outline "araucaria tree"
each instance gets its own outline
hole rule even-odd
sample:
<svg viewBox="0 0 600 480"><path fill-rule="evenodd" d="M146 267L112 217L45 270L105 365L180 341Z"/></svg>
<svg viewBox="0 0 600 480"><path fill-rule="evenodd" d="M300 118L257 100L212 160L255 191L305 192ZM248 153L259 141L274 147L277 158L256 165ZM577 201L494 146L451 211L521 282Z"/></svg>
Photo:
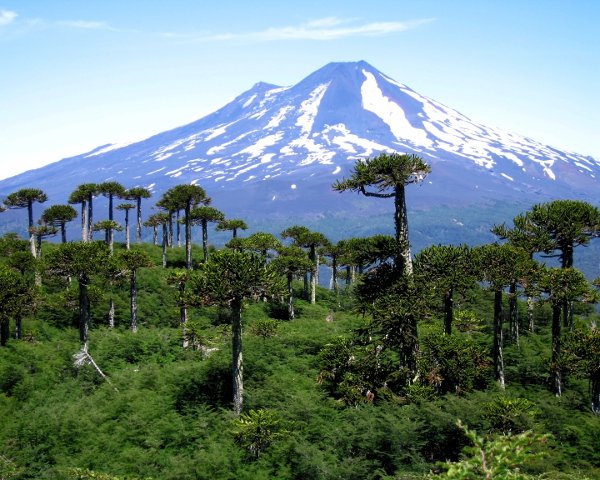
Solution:
<svg viewBox="0 0 600 480"><path fill-rule="evenodd" d="M318 276L319 260L317 252L318 247L326 246L329 242L323 233L314 232L303 226L293 226L284 230L280 235L284 238L288 238L292 239L294 245L308 249L308 257L311 263L311 276L310 304L316 304L316 287L318 280Z"/></svg>
<svg viewBox="0 0 600 480"><path fill-rule="evenodd" d="M120 183L113 181L107 181L109 182L104 182L97 185L97 190L99 194L106 196L109 200L108 210L109 214L109 220L115 220L113 215L114 211L113 207L114 197L123 198L125 194L125 189Z"/></svg>
<svg viewBox="0 0 600 480"><path fill-rule="evenodd" d="M123 229L121 225L113 220L104 220L93 225L92 230L95 231L105 231L105 242L109 248L110 253L112 254L114 247L114 231L120 231Z"/></svg>
<svg viewBox="0 0 600 480"><path fill-rule="evenodd" d="M237 238L237 234L238 230L246 230L248 227L244 221L240 219L226 219L219 222L216 227L216 231L232 231L232 238Z"/></svg>
<svg viewBox="0 0 600 480"><path fill-rule="evenodd" d="M104 242L90 242L88 243L65 243L49 253L47 257L48 272L55 276L65 278L76 278L79 286L79 323L81 350L87 353L88 347L88 335L91 322L90 303L88 290L93 276L102 272L104 267L109 261L109 251Z"/></svg>
<svg viewBox="0 0 600 480"><path fill-rule="evenodd" d="M66 243L67 239L66 234L66 223L71 221L77 217L77 213L75 209L69 205L52 205L43 212L41 219L45 224L54 226L55 227L60 227L62 243Z"/></svg>
<svg viewBox="0 0 600 480"><path fill-rule="evenodd" d="M37 202L39 203L43 203L47 200L47 196L41 189L26 188L17 191L8 195L4 202L5 206L9 208L19 209L22 208L27 208L28 214L28 229L30 229L34 226L33 215L33 203ZM33 234L30 231L30 242L32 255L36 256L35 241Z"/></svg>
<svg viewBox="0 0 600 480"><path fill-rule="evenodd" d="M547 252L557 251L558 253L554 255L559 257L563 269L573 267L573 255L575 247L589 244L591 238L600 235L600 210L586 202L571 200L557 200L549 203L534 205L527 215L534 227L539 229L549 235L552 243L551 248ZM572 326L572 312L571 303L565 300L563 307L563 321L566 326Z"/></svg>
<svg viewBox="0 0 600 480"><path fill-rule="evenodd" d="M355 164L351 177L334 183L332 188L337 191L355 191L367 196L379 198L394 198L395 211L394 222L395 226L396 252L395 261L401 272L408 274L412 274L412 262L409 239L405 191L405 186L423 181L426 176L430 173L431 169L421 158L413 154L383 153L378 156L367 160L358 160Z"/></svg>
<svg viewBox="0 0 600 480"><path fill-rule="evenodd" d="M473 257L479 279L487 284L494 295L493 332L493 347L492 352L495 377L501 389L505 389L505 375L503 355L503 290L523 276L523 272L532 271L531 263L533 262L527 252L507 244L500 245L496 244L490 244L473 248Z"/></svg>
<svg viewBox="0 0 600 480"><path fill-rule="evenodd" d="M153 265L148 255L145 251L135 250L125 250L120 253L119 260L129 275L130 281L130 298L131 330L136 333L138 325L137 310L137 273L140 268L149 267L153 266Z"/></svg>
<svg viewBox="0 0 600 480"><path fill-rule="evenodd" d="M451 245L445 246L439 245L429 247L419 252L416 258L416 270L426 283L434 290L441 293L443 297L444 319L444 332L449 336L452 332L452 327L454 307L454 297L455 293L464 295L468 289L475 286L476 275L469 247L465 245L455 246Z"/></svg>
<svg viewBox="0 0 600 480"><path fill-rule="evenodd" d="M186 269L192 269L191 240L191 228L192 222L191 211L193 207L200 204L207 205L210 203L210 199L202 187L195 185L179 185L170 189L163 195L163 199L168 199L170 204L177 206L177 208L185 210L185 233L186 255Z"/></svg>
<svg viewBox="0 0 600 480"><path fill-rule="evenodd" d="M25 277L15 270L0 264L0 346L5 346L10 335L10 327L9 323L11 318L15 319L16 338L21 338L21 319L25 313L31 310L34 299L34 295L33 290Z"/></svg>
<svg viewBox="0 0 600 480"><path fill-rule="evenodd" d="M71 194L68 201L71 204L81 204L82 232L82 239L84 242L88 242L92 240L93 211L93 199L96 194L97 196L97 185L92 183L86 183L78 186Z"/></svg>
<svg viewBox="0 0 600 480"><path fill-rule="evenodd" d="M265 265L262 258L256 254L227 250L223 250L212 255L209 261L201 265L190 279L190 290L196 303L203 305L218 305L227 307L231 310L232 333L232 357L233 401L234 411L237 416L242 412L244 391L243 382L242 325L242 305L245 300L253 298L259 298L266 295L283 293L285 289L276 271L269 265Z"/></svg>
<svg viewBox="0 0 600 480"><path fill-rule="evenodd" d="M193 208L190 213L192 223L201 225L202 231L202 238L204 261L208 261L208 222L218 222L224 220L224 214L216 208L208 206L199 206ZM185 223L189 220L184 219Z"/></svg>
<svg viewBox="0 0 600 480"><path fill-rule="evenodd" d="M307 257L305 252L300 248L296 246L291 246L287 247L280 247L279 254L272 262L273 267L286 277L287 281L288 303L288 320L294 320L295 316L292 282L296 275L304 274L312 269L312 263Z"/></svg>
<svg viewBox="0 0 600 480"><path fill-rule="evenodd" d="M562 347L561 310L564 304L576 301L589 301L594 299L594 292L582 273L578 270L571 267L558 269L556 268L547 268L540 273L540 284L543 291L547 293L546 301L552 306L552 344L551 367L551 379L553 392L557 396L561 396L563 388L562 367L559 361L561 354Z"/></svg>
<svg viewBox="0 0 600 480"><path fill-rule="evenodd" d="M129 210L134 209L135 205L128 203L118 204L117 209L125 212L125 227L126 245L126 249L130 250L130 235Z"/></svg>
<svg viewBox="0 0 600 480"><path fill-rule="evenodd" d="M152 194L149 189L142 187L133 187L135 188L128 189L123 197L123 198L136 201L137 215L136 242L141 244L141 229L142 225L141 204L141 198L150 198Z"/></svg>

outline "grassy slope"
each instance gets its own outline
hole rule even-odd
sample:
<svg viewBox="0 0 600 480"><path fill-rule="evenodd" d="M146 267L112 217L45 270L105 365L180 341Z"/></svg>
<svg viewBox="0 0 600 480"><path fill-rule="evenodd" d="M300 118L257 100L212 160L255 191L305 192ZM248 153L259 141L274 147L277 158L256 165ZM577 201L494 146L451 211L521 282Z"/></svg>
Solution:
<svg viewBox="0 0 600 480"><path fill-rule="evenodd" d="M346 407L329 397L316 380L319 372L318 353L324 344L338 336L349 336L362 319L339 310L328 292L320 291L319 305L313 306L298 300L299 318L292 322L281 322L276 337L262 338L252 334L252 326L267 316L267 304L254 304L245 309L245 365L246 409L268 408L276 412L287 432L256 461L249 461L246 452L233 441L230 405L230 332L213 309L192 311L192 319L202 325L205 344L218 349L206 359L201 352L181 350L177 311L170 287L165 286L162 269L149 269L140 274L140 331L135 335L127 330L127 288L115 292L118 328L111 332L102 325L106 298L93 308L96 325L91 334L90 351L98 364L110 378L112 385L103 380L92 367L73 368L71 355L78 350L77 331L69 326L72 314L57 307L52 315L42 312L24 324L31 341L11 341L0 353L0 453L14 461L23 471L21 478L67 478L63 472L73 466L107 473L159 479L230 479L293 478L304 479L407 478L428 472L438 461L456 457L466 440L454 423L459 418L480 432L490 429L484 406L499 395L495 389L458 396L448 394L440 399ZM588 413L586 383L570 379L565 396L557 400L545 388L549 339L541 318L542 334L523 338L520 349L506 348L508 395L525 397L535 402L541 413L526 426L555 435L549 447L553 454L531 467L538 472L553 470L584 472L591 478L600 478L600 419ZM489 306L486 298L478 295L471 308L486 310ZM330 308L336 309L333 323L325 320ZM159 250L148 247L158 264ZM435 328L430 324L422 324L424 330Z"/></svg>

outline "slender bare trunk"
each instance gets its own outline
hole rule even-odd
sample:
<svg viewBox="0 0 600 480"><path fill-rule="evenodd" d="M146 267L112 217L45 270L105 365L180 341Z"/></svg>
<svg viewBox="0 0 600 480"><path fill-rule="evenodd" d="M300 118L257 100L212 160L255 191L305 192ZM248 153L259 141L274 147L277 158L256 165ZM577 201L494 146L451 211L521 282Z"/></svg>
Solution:
<svg viewBox="0 0 600 480"><path fill-rule="evenodd" d="M115 325L115 306L113 297L111 296L109 299L108 323L109 329L113 329Z"/></svg>
<svg viewBox="0 0 600 480"><path fill-rule="evenodd" d="M292 288L293 274L290 272L288 272L287 277L288 299L288 319L290 320L294 320L295 318L295 314L293 300L293 286Z"/></svg>
<svg viewBox="0 0 600 480"><path fill-rule="evenodd" d="M494 313L493 336L493 357L495 378L498 380L500 388L505 389L505 381L503 355L503 341L502 322L503 324L502 290L496 290L494 293Z"/></svg>
<svg viewBox="0 0 600 480"><path fill-rule="evenodd" d="M167 268L167 254L168 232L168 227L166 223L163 223L162 228L162 264L163 268Z"/></svg>
<svg viewBox="0 0 600 480"><path fill-rule="evenodd" d="M79 277L79 319L80 341L82 349L87 352L88 348L88 337L91 320L90 311L90 305L88 293L89 279L86 274Z"/></svg>
<svg viewBox="0 0 600 480"><path fill-rule="evenodd" d="M517 303L517 286L515 282L511 282L509 289L509 310L508 314L509 318L510 336L512 341L518 346L519 344L520 331L519 330L519 323Z"/></svg>
<svg viewBox="0 0 600 480"><path fill-rule="evenodd" d="M137 214L136 243L140 244L141 242L142 218L141 220L141 197L137 197L136 199L137 207Z"/></svg>
<svg viewBox="0 0 600 480"><path fill-rule="evenodd" d="M133 333L137 332L137 273L136 269L132 269L130 277L130 299L131 321L131 329Z"/></svg>
<svg viewBox="0 0 600 480"><path fill-rule="evenodd" d="M185 233L186 255L186 268L191 271L192 267L192 258L191 251L192 247L191 238L191 217L190 219L191 205L189 201L188 201L185 208Z"/></svg>
<svg viewBox="0 0 600 480"><path fill-rule="evenodd" d="M240 415L243 408L243 365L242 342L242 334L241 299L236 298L231 302L232 340L232 367L233 389L233 407L235 415Z"/></svg>
<svg viewBox="0 0 600 480"><path fill-rule="evenodd" d="M552 308L552 347L551 366L552 386L554 394L558 397L562 395L562 372L559 363L559 358L561 350L561 304L554 304Z"/></svg>
<svg viewBox="0 0 600 480"><path fill-rule="evenodd" d="M405 189L403 184L397 184L395 190L395 230L397 254L396 255L396 264L400 267L403 274L411 275L413 272L413 267L409 240L408 223L405 194Z"/></svg>
<svg viewBox="0 0 600 480"><path fill-rule="evenodd" d="M451 335L452 331L453 313L453 290L451 287L446 293L444 297L444 306L445 316L444 327L444 331L446 335Z"/></svg>
<svg viewBox="0 0 600 480"><path fill-rule="evenodd" d="M207 220L204 219L201 221L202 233L203 252L204 258L204 262L208 262L209 258L208 245Z"/></svg>
<svg viewBox="0 0 600 480"><path fill-rule="evenodd" d="M129 250L130 248L130 238L129 219L129 211L127 208L125 211L125 225L126 245L126 249Z"/></svg>

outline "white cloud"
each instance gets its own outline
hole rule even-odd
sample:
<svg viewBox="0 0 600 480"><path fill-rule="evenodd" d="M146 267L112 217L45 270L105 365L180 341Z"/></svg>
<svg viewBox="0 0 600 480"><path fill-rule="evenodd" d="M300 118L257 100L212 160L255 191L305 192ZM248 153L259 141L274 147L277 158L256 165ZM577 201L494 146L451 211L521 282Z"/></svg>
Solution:
<svg viewBox="0 0 600 480"><path fill-rule="evenodd" d="M18 15L16 12L8 10L0 10L0 27L3 26L7 25L13 22Z"/></svg>
<svg viewBox="0 0 600 480"><path fill-rule="evenodd" d="M61 21L57 22L57 26L80 29L91 29L96 30L100 29L105 30L113 30L106 22L97 21L75 20L69 20L67 21Z"/></svg>
<svg viewBox="0 0 600 480"><path fill-rule="evenodd" d="M209 35L180 34L171 32L161 34L166 38L194 41L219 41L242 40L267 41L298 40L308 40L323 41L360 36L380 36L410 30L433 21L433 19L423 19L404 21L378 22L359 24L353 19L342 19L335 17L317 19L295 26L276 27L254 32L228 33Z"/></svg>

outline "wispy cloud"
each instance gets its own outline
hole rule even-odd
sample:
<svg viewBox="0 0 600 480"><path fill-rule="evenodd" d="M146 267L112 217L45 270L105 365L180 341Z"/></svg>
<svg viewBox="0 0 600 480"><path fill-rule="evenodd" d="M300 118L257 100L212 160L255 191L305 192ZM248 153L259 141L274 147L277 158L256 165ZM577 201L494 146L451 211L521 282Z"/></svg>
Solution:
<svg viewBox="0 0 600 480"><path fill-rule="evenodd" d="M431 18L406 21L376 22L359 24L353 19L342 19L335 17L325 17L294 26L275 27L253 32L227 33L208 35L202 35L171 33L165 33L161 35L167 38L195 41L230 41L234 40L265 41L305 40L324 41L334 40L351 37L366 36L381 36L411 30L433 21Z"/></svg>
<svg viewBox="0 0 600 480"><path fill-rule="evenodd" d="M0 27L5 26L13 22L18 15L16 12L8 10L0 10Z"/></svg>
<svg viewBox="0 0 600 480"><path fill-rule="evenodd" d="M64 20L56 22L57 26L77 29L96 30L113 30L115 29L105 22L99 21L75 20Z"/></svg>

